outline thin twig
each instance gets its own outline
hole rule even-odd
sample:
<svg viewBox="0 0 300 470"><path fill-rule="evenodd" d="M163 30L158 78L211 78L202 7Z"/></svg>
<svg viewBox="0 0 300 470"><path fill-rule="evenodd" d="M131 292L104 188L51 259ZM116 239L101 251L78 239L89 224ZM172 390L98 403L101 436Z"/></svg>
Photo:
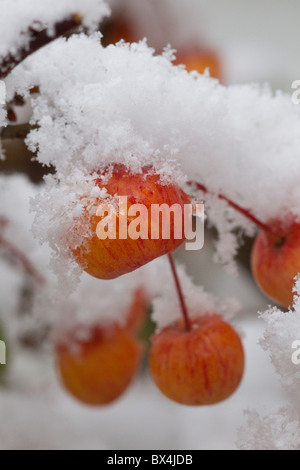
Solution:
<svg viewBox="0 0 300 470"><path fill-rule="evenodd" d="M24 268L32 277L36 282L38 284L42 286L45 284L45 279L38 271L33 264L25 254L18 248L14 244L7 240L4 236L0 234L0 245L4 248L7 253L21 264Z"/></svg>

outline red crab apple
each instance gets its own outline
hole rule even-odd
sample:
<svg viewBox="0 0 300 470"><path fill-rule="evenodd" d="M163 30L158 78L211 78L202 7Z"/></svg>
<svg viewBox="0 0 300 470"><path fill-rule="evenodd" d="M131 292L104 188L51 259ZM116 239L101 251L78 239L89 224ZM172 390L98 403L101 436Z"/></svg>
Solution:
<svg viewBox="0 0 300 470"><path fill-rule="evenodd" d="M109 404L122 395L134 378L138 370L142 355L142 346L133 338L128 330L115 326L110 329L104 329L96 327L91 331L89 340L83 341L78 341L71 337L68 343L58 344L56 348L57 365L61 380L65 387L70 393L74 397L85 404L97 406Z"/></svg>
<svg viewBox="0 0 300 470"><path fill-rule="evenodd" d="M125 209L125 222L127 233L124 239L120 234L120 220L123 216L116 215L116 238L99 239L97 232L97 225L105 218L96 215L96 207L105 201L99 199L95 205L95 215L90 216L85 214L79 219L75 228L78 236L87 223L91 230L92 236L88 241L82 237L82 244L76 249L72 250L73 256L80 266L89 274L100 279L112 279L132 271L146 264L154 259L172 251L181 245L184 241L184 219L184 205L191 203L191 198L181 190L179 186L174 183L164 184L158 174L153 174L150 168L145 168L139 173L132 173L123 165L114 165L107 181L103 182L99 174L99 179L95 180L95 184L101 189L105 188L108 194L112 196L127 196L127 214ZM181 208L182 216L177 220L176 224L172 223L172 216L170 226L170 235L166 237L163 228L162 217L156 218L151 217L153 205L164 205L170 207L175 204ZM147 211L137 216L144 227L147 222L146 236L136 239L130 238L129 227L135 218L129 214L130 207L136 204L142 205ZM178 227L180 223L182 235L178 236ZM156 234L154 239L152 233Z"/></svg>
<svg viewBox="0 0 300 470"><path fill-rule="evenodd" d="M187 331L183 322L179 322L172 326L167 328L153 337L150 355L150 372L155 383L162 393L172 400L184 405L210 405L218 403L228 398L239 387L244 371L244 350L239 336L234 329L217 314L207 314L191 322L191 329Z"/></svg>
<svg viewBox="0 0 300 470"><path fill-rule="evenodd" d="M295 282L295 277L300 271L300 224L293 223L285 229L278 228L278 237L274 237L274 235L264 230L260 232L255 241L252 252L251 259L252 270L255 279L262 291L274 301L286 307L292 305L293 301L293 289ZM275 222L268 224L274 228L280 225Z"/></svg>

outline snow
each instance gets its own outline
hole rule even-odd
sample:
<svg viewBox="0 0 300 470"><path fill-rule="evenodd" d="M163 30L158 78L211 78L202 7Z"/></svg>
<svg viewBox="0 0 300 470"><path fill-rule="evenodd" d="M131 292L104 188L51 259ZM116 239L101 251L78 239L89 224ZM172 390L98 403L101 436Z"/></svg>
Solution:
<svg viewBox="0 0 300 470"><path fill-rule="evenodd" d="M0 0L0 7L1 14L0 19L1 42L0 45L0 57L4 57L9 54L15 56L20 48L27 46L30 38L28 30L30 26L38 31L47 26L50 36L52 33L53 27L56 22L61 21L69 17L73 14L77 14L83 17L83 25L92 31L97 29L99 24L103 17L108 15L109 9L103 0L51 0L51 2L44 0Z"/></svg>
<svg viewBox="0 0 300 470"><path fill-rule="evenodd" d="M247 425L241 428L239 434L239 445L241 449L295 450L300 448L300 419L299 396L300 374L299 365L294 364L292 360L292 346L295 341L300 339L300 280L296 282L294 305L292 309L287 312L283 312L279 309L275 307L271 308L262 314L261 317L265 322L265 328L263 337L260 341L260 344L269 355L277 374L280 376L282 385L289 399L289 405L268 416L261 416L256 410L250 410L247 414L248 421Z"/></svg>
<svg viewBox="0 0 300 470"><path fill-rule="evenodd" d="M292 407L282 407L278 413L262 417L255 411L250 411L246 413L248 421L247 427L241 428L239 435L238 443L241 450L299 450L300 444L300 422L294 419L294 412Z"/></svg>
<svg viewBox="0 0 300 470"><path fill-rule="evenodd" d="M101 47L99 34L88 37L83 34L66 40L61 39L29 59L12 73L7 83L9 93L25 91L33 84L40 85L41 95L33 100L33 123L38 123L39 128L30 134L27 141L32 150L38 149L38 160L45 165L53 164L56 168L62 196L65 182L83 171L82 178L112 162L122 162L134 169L149 163L160 165L180 183L186 180L195 180L205 184L213 193L222 193L247 208L264 221L291 216L296 219L300 218L298 181L300 172L300 163L296 153L300 143L300 108L293 105L289 96L279 92L274 95L267 86L245 85L224 87L207 75L189 74L182 68L171 65L173 53L169 48L163 55L155 55L145 42L129 45L123 43L105 48ZM214 205L207 214L216 213L214 222L221 230L223 247L219 252L219 259L228 263L236 253L238 242L231 234L237 226L249 234L249 222L231 210L224 211L224 206ZM48 185L48 198L57 199L58 188ZM41 225L41 237L46 234L45 227ZM70 201L65 200L70 211ZM54 223L58 222L52 212Z"/></svg>

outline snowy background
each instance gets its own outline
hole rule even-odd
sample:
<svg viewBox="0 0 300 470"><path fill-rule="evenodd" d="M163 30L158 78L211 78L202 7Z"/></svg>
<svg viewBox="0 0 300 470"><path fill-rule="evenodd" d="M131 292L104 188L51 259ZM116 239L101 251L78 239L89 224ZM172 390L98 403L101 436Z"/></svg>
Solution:
<svg viewBox="0 0 300 470"><path fill-rule="evenodd" d="M171 403L160 394L149 379L146 371L138 378L132 388L115 404L101 410L90 409L80 405L68 396L59 386L51 353L43 348L30 352L23 342L9 351L6 386L0 389L0 417L5 426L0 427L0 449L233 449L237 448L237 428L244 427L241 446L245 446L247 431L253 440L254 426L248 429L244 411L254 409L267 416L288 404L288 394L283 391L268 354L258 343L264 333L265 322L257 315L268 308L269 302L257 289L246 266L240 263L237 277L230 276L221 266L212 262L215 250L212 235L208 232L204 249L198 253L179 250L178 257L197 284L202 284L206 290L221 299L235 297L240 301L241 311L233 322L243 335L247 364L244 380L238 391L224 403L213 407L199 408L187 408ZM292 0L213 0L207 1L193 0L177 1L179 10L185 12L195 31L199 24L199 37L204 38L208 45L218 51L223 65L224 83L229 84L269 82L272 88L291 93L291 82L300 78L299 59L300 30L298 23L300 3ZM16 336L28 338L40 325L41 319L38 314L32 318L25 315L18 319L20 308L15 293L27 288L23 273L16 272L6 260L1 258L0 269L0 312L8 339L16 345ZM23 209L12 217L15 224L11 229L11 237L21 244L42 269L46 269L49 253L32 240L30 229L33 216L29 220L26 214L28 205L14 188L15 201L10 200L10 186L7 186L1 201L1 214L8 215L12 204ZM11 188L24 186L24 193L34 197L32 188L20 180L11 180ZM283 438L282 442L275 437L277 447L287 447L288 443ZM273 443L271 437L266 444L269 449ZM116 5L123 0L114 0L112 7ZM49 272L48 282L52 282L52 276ZM18 82L18 72L14 78ZM182 32L183 42L186 35Z"/></svg>

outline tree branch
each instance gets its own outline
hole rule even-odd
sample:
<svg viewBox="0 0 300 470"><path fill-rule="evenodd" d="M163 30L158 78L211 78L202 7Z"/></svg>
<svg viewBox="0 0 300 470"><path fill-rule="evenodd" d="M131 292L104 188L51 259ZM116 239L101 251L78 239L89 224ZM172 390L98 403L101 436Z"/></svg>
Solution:
<svg viewBox="0 0 300 470"><path fill-rule="evenodd" d="M24 124L14 125L9 125L6 127L1 129L0 136L2 140L9 139L20 139L24 140L32 129L38 128L27 123Z"/></svg>
<svg viewBox="0 0 300 470"><path fill-rule="evenodd" d="M32 277L36 283L42 286L45 284L45 279L38 271L26 255L2 235L0 233L0 244L9 255L20 263L24 268Z"/></svg>
<svg viewBox="0 0 300 470"><path fill-rule="evenodd" d="M282 242L282 237L275 231L274 231L272 227L266 224L254 216L251 211L242 207L227 197L221 194L216 195L220 200L224 200L230 206L234 209L242 214L262 230L268 233L269 235L276 243L281 244ZM187 185L193 186L197 189L205 193L210 193L206 186L194 181L190 181Z"/></svg>
<svg viewBox="0 0 300 470"><path fill-rule="evenodd" d="M82 19L77 13L68 18L56 23L54 26L54 35L49 35L48 28L38 29L36 25L41 25L38 21L34 22L31 26L29 26L27 31L29 36L28 42L21 48L14 55L10 54L0 59L0 79L4 78L18 65L29 56L41 48L59 37L69 33L82 24Z"/></svg>

